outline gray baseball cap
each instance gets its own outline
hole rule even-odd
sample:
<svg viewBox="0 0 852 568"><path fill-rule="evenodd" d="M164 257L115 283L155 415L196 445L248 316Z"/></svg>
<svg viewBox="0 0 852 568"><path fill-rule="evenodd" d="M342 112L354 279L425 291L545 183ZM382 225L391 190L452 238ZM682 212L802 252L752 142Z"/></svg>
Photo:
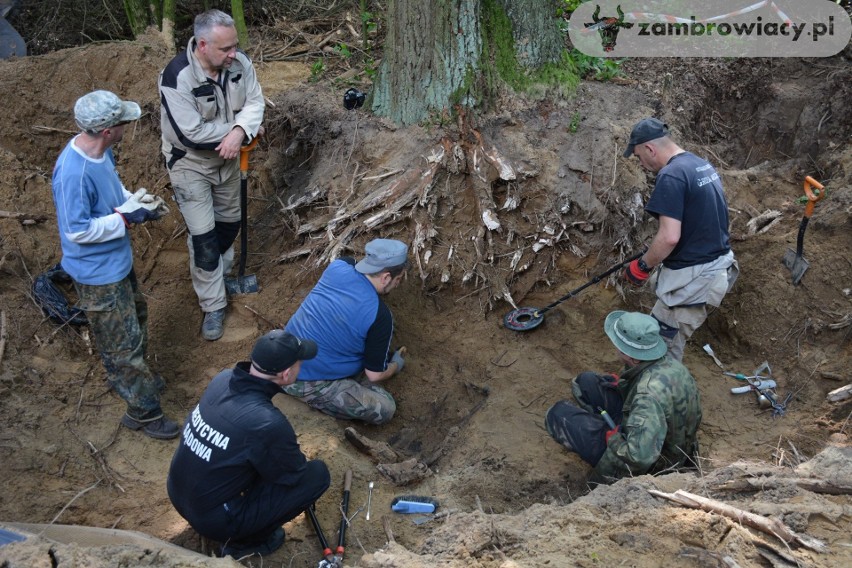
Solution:
<svg viewBox="0 0 852 568"><path fill-rule="evenodd" d="M83 130L89 133L96 133L121 123L137 120L141 115L141 109L137 103L129 101L123 101L115 94L109 91L97 90L80 97L76 102L74 109L76 123Z"/></svg>
<svg viewBox="0 0 852 568"><path fill-rule="evenodd" d="M398 240L390 239L374 239L366 244L365 249L366 256L355 265L355 269L362 274L374 274L388 268L402 265L407 262L408 246L404 243Z"/></svg>

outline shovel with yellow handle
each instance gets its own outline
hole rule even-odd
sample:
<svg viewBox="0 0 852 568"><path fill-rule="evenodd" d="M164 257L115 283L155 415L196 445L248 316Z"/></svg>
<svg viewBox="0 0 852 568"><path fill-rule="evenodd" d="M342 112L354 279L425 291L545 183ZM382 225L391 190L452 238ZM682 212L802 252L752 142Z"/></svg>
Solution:
<svg viewBox="0 0 852 568"><path fill-rule="evenodd" d="M791 272L792 276L792 282L795 286L799 284L804 274L809 269L809 263L803 256L803 241L805 232L815 207L815 203L823 199L827 193L823 185L815 180L808 175L803 182L805 195L799 198L799 202L807 204L804 216L800 224L797 240L797 247L796 251L789 249L785 252L782 262Z"/></svg>

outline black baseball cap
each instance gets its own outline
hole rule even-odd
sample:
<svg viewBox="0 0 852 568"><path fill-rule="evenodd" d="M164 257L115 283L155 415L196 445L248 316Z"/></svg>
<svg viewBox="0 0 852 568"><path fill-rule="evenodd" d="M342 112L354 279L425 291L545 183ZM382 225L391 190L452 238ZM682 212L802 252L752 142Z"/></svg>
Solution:
<svg viewBox="0 0 852 568"><path fill-rule="evenodd" d="M635 146L665 136L669 135L668 125L656 118L646 118L637 123L633 128L627 148L623 155L627 159L633 154Z"/></svg>
<svg viewBox="0 0 852 568"><path fill-rule="evenodd" d="M313 340L300 339L286 331L278 329L269 332L257 340L251 354L251 362L258 371L268 375L275 375L291 367L298 361L312 359L317 355L318 349L317 345Z"/></svg>

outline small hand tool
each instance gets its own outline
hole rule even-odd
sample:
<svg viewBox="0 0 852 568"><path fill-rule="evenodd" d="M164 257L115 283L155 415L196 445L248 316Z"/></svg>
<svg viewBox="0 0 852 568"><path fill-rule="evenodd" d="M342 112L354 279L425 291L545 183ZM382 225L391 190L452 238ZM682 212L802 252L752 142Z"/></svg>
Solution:
<svg viewBox="0 0 852 568"><path fill-rule="evenodd" d="M374 486L374 482L370 481L368 484L368 498L366 510L366 514L365 518L368 522L370 520L371 512L371 501L372 493Z"/></svg>
<svg viewBox="0 0 852 568"><path fill-rule="evenodd" d="M606 410L600 407L597 407L598 412L607 424L610 430L615 430L616 426L614 422Z"/></svg>
<svg viewBox="0 0 852 568"><path fill-rule="evenodd" d="M702 349L710 356L711 356L714 361L721 369L725 369L725 367L717 357L709 344L705 344Z"/></svg>

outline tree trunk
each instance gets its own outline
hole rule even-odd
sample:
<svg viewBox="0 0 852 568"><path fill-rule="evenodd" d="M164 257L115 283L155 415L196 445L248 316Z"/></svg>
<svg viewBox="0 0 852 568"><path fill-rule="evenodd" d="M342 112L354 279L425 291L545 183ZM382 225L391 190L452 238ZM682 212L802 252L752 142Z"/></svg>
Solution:
<svg viewBox="0 0 852 568"><path fill-rule="evenodd" d="M372 109L377 114L386 116L396 123L411 124L424 120L432 113L440 114L446 112L454 103L467 101L453 99L464 97L471 73L478 68L481 45L479 0L391 0L388 7L387 35L384 42L383 57L373 95Z"/></svg>
<svg viewBox="0 0 852 568"><path fill-rule="evenodd" d="M383 57L372 95L372 111L402 125L420 122L432 117L442 122L450 119L450 112L455 105L472 107L478 104L489 106L506 83L516 90L524 90L536 83L547 82L577 83L569 68L557 73L543 73L547 67L564 65L564 41L557 24L555 0L390 0L387 13L387 33L384 44Z"/></svg>
<svg viewBox="0 0 852 568"><path fill-rule="evenodd" d="M137 37L145 31L149 23L148 0L123 0L124 9L129 25L134 37Z"/></svg>
<svg viewBox="0 0 852 568"><path fill-rule="evenodd" d="M565 47L563 38L556 24L555 15L559 4L558 0L496 0L506 13L511 22L516 55L518 63L525 68L534 68L544 64L558 62Z"/></svg>
<svg viewBox="0 0 852 568"><path fill-rule="evenodd" d="M164 41L171 51L174 52L175 48L175 40L174 35L176 12L176 0L163 0L162 6L161 32Z"/></svg>
<svg viewBox="0 0 852 568"><path fill-rule="evenodd" d="M245 51L248 49L249 45L248 35L245 20L243 0L231 0L231 6L232 16L234 20L240 46L241 49Z"/></svg>

